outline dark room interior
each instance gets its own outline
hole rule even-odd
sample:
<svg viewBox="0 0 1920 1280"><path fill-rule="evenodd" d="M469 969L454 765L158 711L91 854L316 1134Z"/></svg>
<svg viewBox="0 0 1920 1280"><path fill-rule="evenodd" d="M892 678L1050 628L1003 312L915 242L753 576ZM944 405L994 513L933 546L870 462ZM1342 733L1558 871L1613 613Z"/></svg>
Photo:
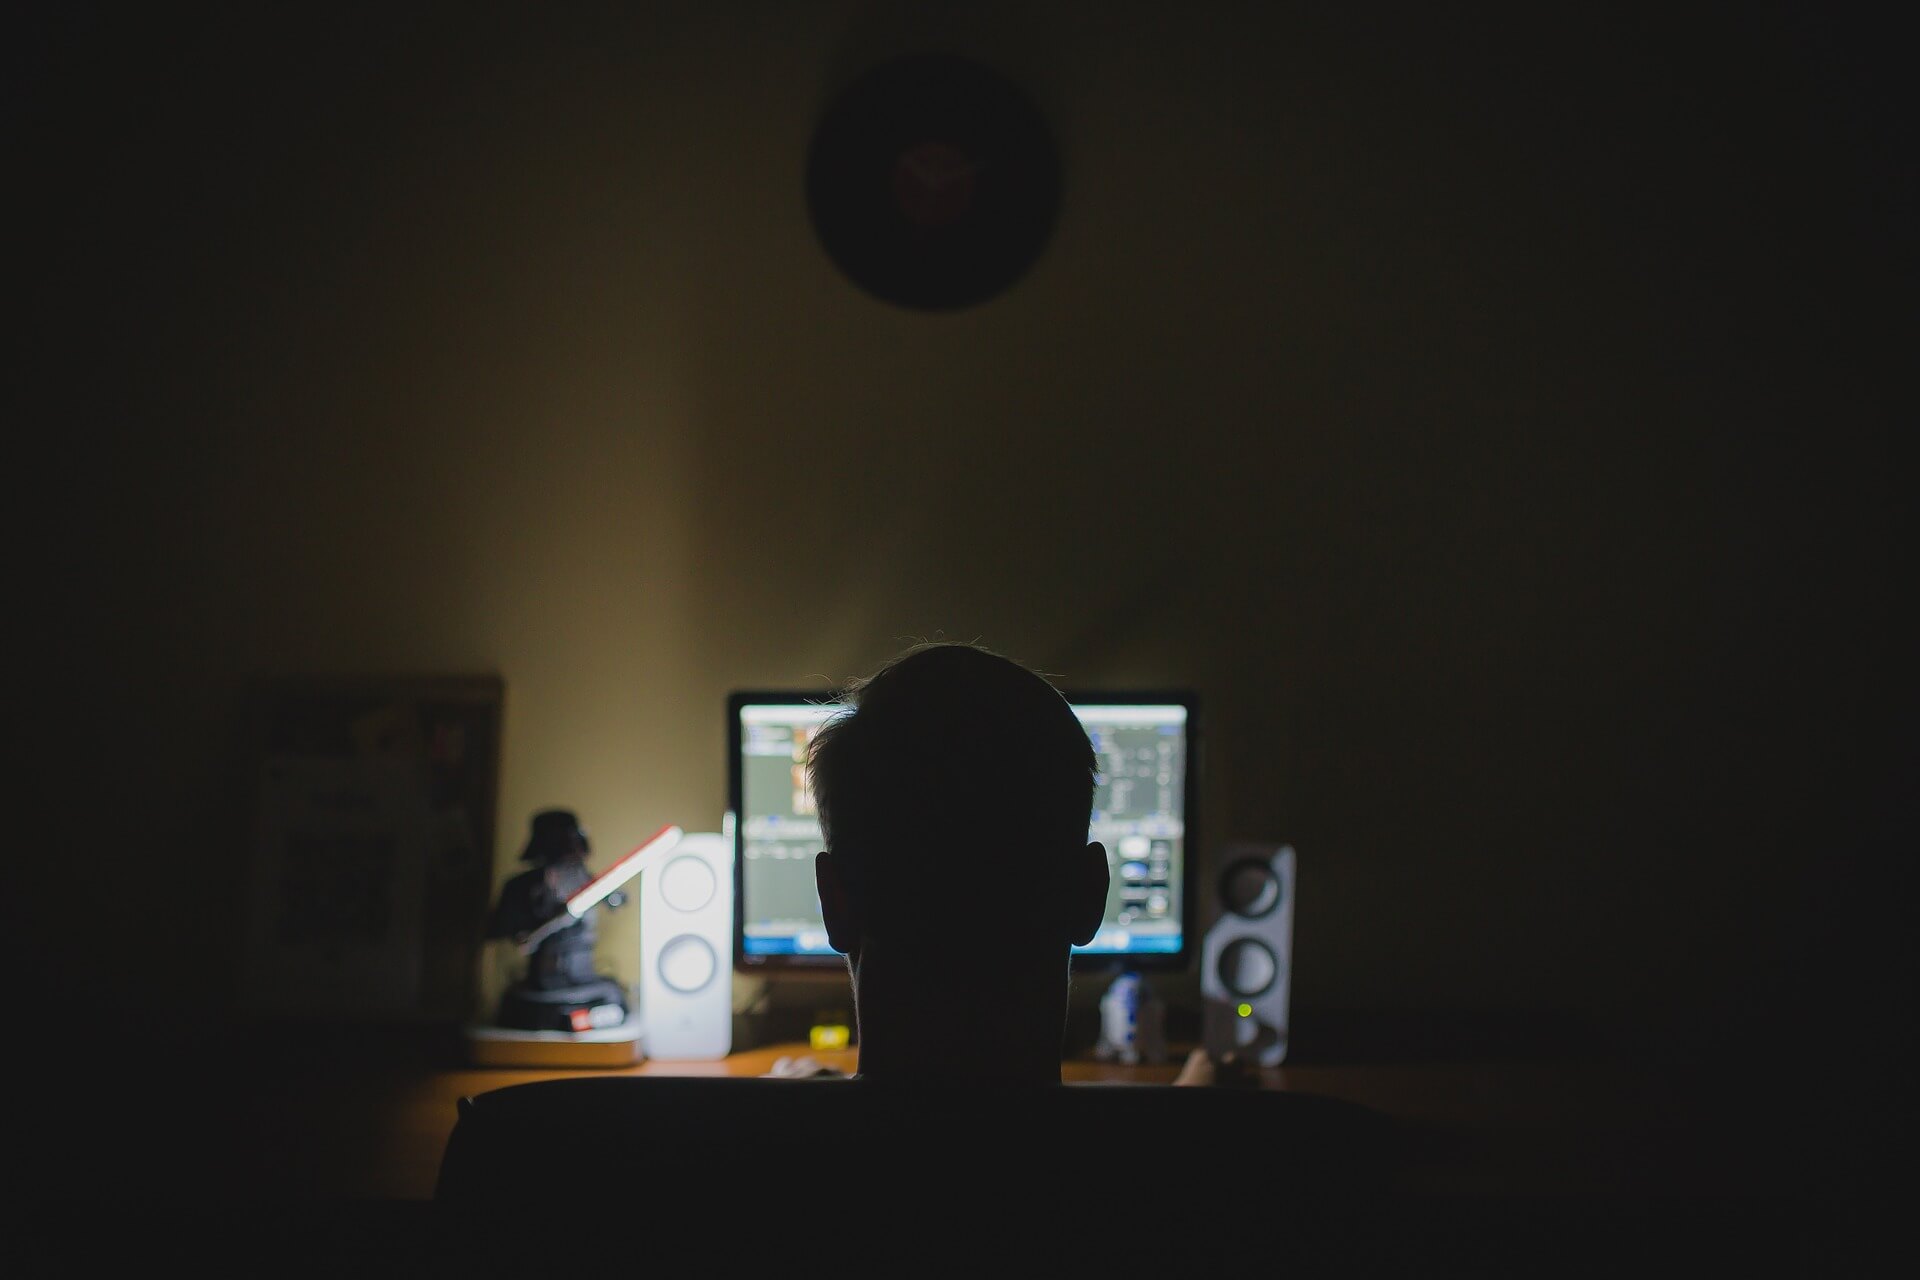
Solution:
<svg viewBox="0 0 1920 1280"><path fill-rule="evenodd" d="M480 931L540 809L577 811L601 867L666 824L719 833L729 804L728 694L836 688L922 640L976 642L1076 689L1194 691L1201 707L1190 896L1199 924L1229 844L1296 849L1289 1049L1270 1086L1349 1100L1464 1143L1421 1192L1451 1202L1791 1204L1817 1223L1879 1203L1906 1148L1913 843L1909 494L1895 439L1912 345L1912 162L1888 26L1864 6L1608 7L672 1L581 5L24 5L9 16L17 327L8 382L27 695L20 804L38 884L16 1063L83 1120L50 1124L27 1176L53 1197L140 1196L307 1215L430 1204L456 1097L545 1075L642 1075L667 1066L489 1071L461 1058L460 1032L500 997L502 954ZM493 691L467 879L416 904L449 949L403 996L363 972L365 1000L288 995L257 966L263 744L276 696L376 682L462 682ZM953 269L953 297L888 296L871 237L836 252L808 170L832 104L870 69L928 52L988 69L1019 92L1053 147L1048 203L1022 258ZM807 1039L847 998L845 974L730 978L731 1074L759 1074L792 1044L845 1066L858 1047ZM1179 1046L1201 1034L1199 950L1145 977ZM601 912L598 966L629 985L652 963L633 908ZM1065 1056L1090 1064L1107 976L1075 976Z"/></svg>

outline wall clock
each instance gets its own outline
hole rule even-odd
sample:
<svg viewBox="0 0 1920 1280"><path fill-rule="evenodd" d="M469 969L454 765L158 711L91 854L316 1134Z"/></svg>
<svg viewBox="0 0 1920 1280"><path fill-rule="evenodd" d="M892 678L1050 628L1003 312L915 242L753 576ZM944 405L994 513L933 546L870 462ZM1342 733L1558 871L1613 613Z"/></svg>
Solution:
<svg viewBox="0 0 1920 1280"><path fill-rule="evenodd" d="M816 129L806 165L806 197L814 229L829 256L855 285L888 302L915 309L948 310L968 307L1000 294L1028 272L1052 234L1060 191L1060 161L1052 135L1032 101L1006 78L976 62L946 54L916 54L889 60L860 76L829 103Z"/></svg>

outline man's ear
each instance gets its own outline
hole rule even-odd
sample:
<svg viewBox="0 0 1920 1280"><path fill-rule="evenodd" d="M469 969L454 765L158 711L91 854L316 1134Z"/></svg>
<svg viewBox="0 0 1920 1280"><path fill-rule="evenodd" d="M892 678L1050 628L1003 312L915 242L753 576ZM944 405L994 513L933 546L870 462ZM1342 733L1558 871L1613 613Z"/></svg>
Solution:
<svg viewBox="0 0 1920 1280"><path fill-rule="evenodd" d="M1087 945L1096 934L1104 918L1110 879L1110 871L1105 846L1098 841L1090 843L1076 855L1068 875L1066 907L1070 941L1076 945Z"/></svg>
<svg viewBox="0 0 1920 1280"><path fill-rule="evenodd" d="M838 866L829 852L822 851L816 854L815 866L817 890L829 944L835 950L844 954L851 954L860 935L859 921Z"/></svg>

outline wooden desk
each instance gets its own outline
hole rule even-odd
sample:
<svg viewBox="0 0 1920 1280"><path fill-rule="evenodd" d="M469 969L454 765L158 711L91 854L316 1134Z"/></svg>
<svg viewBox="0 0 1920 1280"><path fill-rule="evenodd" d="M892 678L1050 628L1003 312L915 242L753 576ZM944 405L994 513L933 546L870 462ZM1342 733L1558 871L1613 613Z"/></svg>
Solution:
<svg viewBox="0 0 1920 1280"><path fill-rule="evenodd" d="M805 1056L848 1073L856 1068L855 1050L816 1052L797 1042L749 1049L712 1062L650 1061L620 1069L457 1069L425 1070L378 1066L278 1073L231 1097L233 1132L244 1157L250 1149L253 1168L234 1185L243 1194L329 1195L413 1199L430 1197L460 1097L529 1082L573 1076L763 1076L784 1056ZM1070 1080L1168 1082L1177 1074L1177 1064L1131 1067L1094 1063L1069 1063L1063 1073Z"/></svg>
<svg viewBox="0 0 1920 1280"><path fill-rule="evenodd" d="M1687 1106L1672 1090L1601 1065L1509 1061L1286 1066L1263 1072L1262 1087L1302 1091L1357 1102L1441 1136L1427 1181L1437 1191L1474 1193L1661 1194L1727 1190L1729 1177L1748 1179L1747 1191L1783 1192L1778 1169L1730 1160L1703 1135L1690 1135ZM716 1062L649 1062L618 1070L442 1069L376 1060L342 1065L322 1063L260 1073L224 1098L233 1152L226 1192L247 1197L328 1197L418 1200L430 1198L460 1097L535 1080L585 1075L757 1076L767 1074L781 1055L807 1055L839 1070L853 1070L855 1051L813 1053L800 1043L748 1049ZM1067 1081L1170 1083L1179 1063L1135 1067L1070 1060L1062 1071Z"/></svg>

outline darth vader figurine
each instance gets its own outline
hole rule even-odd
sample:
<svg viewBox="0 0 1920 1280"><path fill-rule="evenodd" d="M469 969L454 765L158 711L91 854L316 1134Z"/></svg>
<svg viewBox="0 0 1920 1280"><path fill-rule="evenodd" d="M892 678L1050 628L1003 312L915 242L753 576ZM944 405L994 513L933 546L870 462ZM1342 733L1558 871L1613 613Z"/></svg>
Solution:
<svg viewBox="0 0 1920 1280"><path fill-rule="evenodd" d="M629 1011L623 987L594 970L595 927L591 909L578 920L545 933L529 956L526 972L502 995L498 1025L525 1030L575 1032L617 1026L625 1022ZM487 930L488 938L508 938L521 942L561 915L569 898L593 881L585 862L590 849L585 831L572 811L553 809L535 813L522 859L534 865L504 884ZM603 905L619 907L622 897L617 893L607 896Z"/></svg>

